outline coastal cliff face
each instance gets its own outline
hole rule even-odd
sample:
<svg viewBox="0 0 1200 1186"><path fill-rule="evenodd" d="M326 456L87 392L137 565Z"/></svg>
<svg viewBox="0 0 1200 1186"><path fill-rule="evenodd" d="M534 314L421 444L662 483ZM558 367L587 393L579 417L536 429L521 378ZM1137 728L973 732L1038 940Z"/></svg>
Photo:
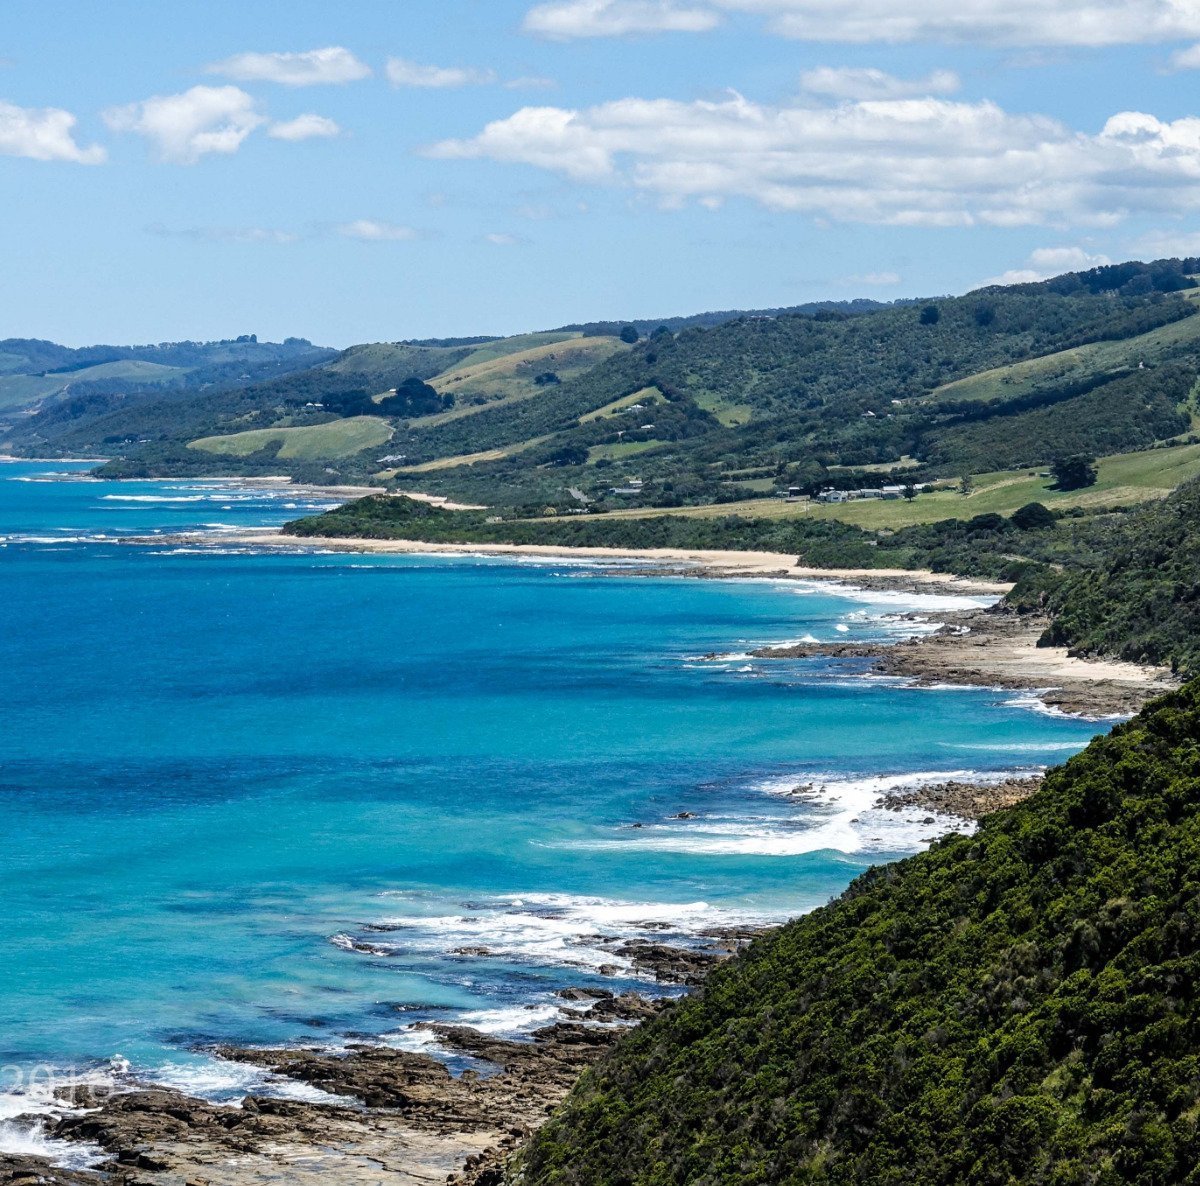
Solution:
<svg viewBox="0 0 1200 1186"><path fill-rule="evenodd" d="M974 836L945 840L923 855L866 873L838 901L757 940L742 956L714 972L703 989L634 1032L584 1077L555 1116L510 1164L508 1181L529 1186L608 1184L910 1183L948 1186L966 1183L1184 1183L1200 1179L1200 1000L1194 991L1200 958L1200 682L1161 699L1051 775L1032 799L987 818Z"/></svg>

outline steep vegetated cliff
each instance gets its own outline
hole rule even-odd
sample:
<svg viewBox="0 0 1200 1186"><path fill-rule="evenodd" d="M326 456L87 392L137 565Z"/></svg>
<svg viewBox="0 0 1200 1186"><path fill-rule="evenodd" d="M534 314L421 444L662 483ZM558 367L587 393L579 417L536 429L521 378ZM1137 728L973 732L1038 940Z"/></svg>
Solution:
<svg viewBox="0 0 1200 1186"><path fill-rule="evenodd" d="M1159 1186L1196 1182L1200 1150L1200 890L1200 686L1193 684L1153 705L1055 772L1031 800L986 819L976 835L945 840L923 855L864 874L840 899L766 937L709 979L704 989L633 1033L581 1083L514 1165L509 1180L531 1186L808 1183L1012 1186L1037 1183Z"/></svg>

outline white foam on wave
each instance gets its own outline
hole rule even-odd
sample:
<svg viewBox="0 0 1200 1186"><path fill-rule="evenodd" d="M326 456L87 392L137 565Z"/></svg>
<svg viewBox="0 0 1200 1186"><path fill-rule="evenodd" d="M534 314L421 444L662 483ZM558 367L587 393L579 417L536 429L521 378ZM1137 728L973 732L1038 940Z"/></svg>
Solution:
<svg viewBox="0 0 1200 1186"><path fill-rule="evenodd" d="M1063 719L1088 722L1118 722L1130 719L1132 714L1117 713L1109 714L1081 714L1069 713L1055 706L1047 704L1041 697L1046 693L1058 689L1050 688L1041 688L1003 700L1002 706L1020 708L1057 719Z"/></svg>
<svg viewBox="0 0 1200 1186"><path fill-rule="evenodd" d="M101 533L74 535L60 535L54 536L16 533L11 535L0 536L0 545L11 544L42 545L70 545L84 543L97 543L108 542L115 537Z"/></svg>
<svg viewBox="0 0 1200 1186"><path fill-rule="evenodd" d="M793 814L709 814L678 823L670 821L629 831L619 837L567 842L564 847L586 850L640 850L698 855L792 857L829 850L847 855L897 855L917 852L942 835L973 832L974 823L921 806L906 806L897 811L876 806L889 792L950 781L992 784L1013 776L1013 772L986 772L959 769L852 778L808 773L768 780L751 788L761 793L794 801L798 810Z"/></svg>
<svg viewBox="0 0 1200 1186"><path fill-rule="evenodd" d="M963 610L987 608L999 601L999 595L912 592L901 590L877 590L834 581L800 580L780 585L803 594L819 593L864 603L911 611L924 610Z"/></svg>
<svg viewBox="0 0 1200 1186"><path fill-rule="evenodd" d="M388 928L355 941L343 934L332 937L334 945L369 955L423 954L439 957L488 958L549 968L567 967L593 973L614 968L631 977L634 973L632 961L616 952L623 942L653 935L687 940L714 926L754 925L772 921L766 914L716 907L704 901L685 903L652 903L558 893L536 893L524 895L501 895L463 903L459 912L434 914L411 913L382 919L377 925ZM404 892L385 895L405 899Z"/></svg>
<svg viewBox="0 0 1200 1186"><path fill-rule="evenodd" d="M101 496L101 501L145 503L192 503L206 501L216 501L215 497L201 494L172 496L162 495L127 495L107 494Z"/></svg>
<svg viewBox="0 0 1200 1186"><path fill-rule="evenodd" d="M159 1065L139 1076L163 1087L171 1088L193 1097L216 1103L233 1101L252 1094L305 1102L345 1104L344 1099L301 1082L276 1075L260 1067L216 1058L205 1058L184 1062L169 1062Z"/></svg>
<svg viewBox="0 0 1200 1186"><path fill-rule="evenodd" d="M0 1120L0 1154L16 1156L41 1158L58 1167L70 1170L89 1170L100 1164L106 1156L103 1150L94 1144L69 1142L49 1136L42 1121Z"/></svg>
<svg viewBox="0 0 1200 1186"><path fill-rule="evenodd" d="M939 742L940 747L954 750L1011 753L1030 753L1077 752L1087 747L1088 739L1081 739L1077 741L1012 742L994 743L963 743Z"/></svg>
<svg viewBox="0 0 1200 1186"><path fill-rule="evenodd" d="M510 1037L524 1035L553 1022L561 1018L561 1006L557 1004L531 1004L524 1006L484 1009L465 1012L457 1019L458 1023L492 1035Z"/></svg>
<svg viewBox="0 0 1200 1186"><path fill-rule="evenodd" d="M57 1167L73 1170L93 1169L107 1156L99 1146L85 1142L71 1142L50 1136L46 1126L57 1118L84 1111L54 1096L48 1088L44 1090L14 1090L0 1093L0 1155L43 1158ZM74 1079L76 1083L102 1082L90 1078ZM106 1078L101 1085L109 1085Z"/></svg>

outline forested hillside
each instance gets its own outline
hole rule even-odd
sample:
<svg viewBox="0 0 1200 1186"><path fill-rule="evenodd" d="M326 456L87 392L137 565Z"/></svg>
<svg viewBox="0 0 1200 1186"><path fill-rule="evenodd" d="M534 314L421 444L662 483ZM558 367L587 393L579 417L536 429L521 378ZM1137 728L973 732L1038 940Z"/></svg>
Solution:
<svg viewBox="0 0 1200 1186"><path fill-rule="evenodd" d="M11 338L0 342L0 417L7 415L14 425L28 409L57 409L57 419L47 419L50 424L99 413L121 403L138 403L143 398L176 398L202 389L238 387L313 366L336 354L301 338L290 338L281 343L260 342L252 334L229 340L205 342L171 342L142 346L94 346L75 349L40 340Z"/></svg>
<svg viewBox="0 0 1200 1186"><path fill-rule="evenodd" d="M849 1186L1020 1186L1024 1184L1172 1186L1196 1181L1200 1152L1200 907L1200 687L1194 684L1148 708L1051 775L1032 800L984 819L976 836L945 839L920 856L866 873L839 900L770 934L711 976L703 989L632 1032L575 1090L512 1167L510 1181L528 1186L728 1186L797 1183Z"/></svg>
<svg viewBox="0 0 1200 1186"><path fill-rule="evenodd" d="M1137 661L1171 664L1188 673L1200 672L1200 482L1192 481L1164 500L1129 516L1099 523L1094 531L1093 553L1065 571L1031 574L1030 585L1049 591L1046 604L1055 619L1046 641L1088 653L1110 654Z"/></svg>
<svg viewBox="0 0 1200 1186"><path fill-rule="evenodd" d="M905 466L912 481L1048 464L1062 454L1112 455L1186 435L1191 428L1193 384L1200 371L1199 261L1174 260L1099 268L1046 281L910 303L818 305L752 315L708 314L657 325L613 321L503 339L464 338L362 345L304 370L264 382L214 383L184 397L113 376L130 391L102 388L48 406L12 425L4 445L17 452L105 454L114 458L109 475L288 472L297 477L389 484L511 510L523 507L577 508L580 493L590 507L686 507L768 497L773 489L839 484L838 469ZM409 379L430 384L441 403L389 398ZM365 416L380 420L371 431L307 431ZM637 493L611 500L624 475L642 480ZM288 437L292 429L306 432L303 449Z"/></svg>

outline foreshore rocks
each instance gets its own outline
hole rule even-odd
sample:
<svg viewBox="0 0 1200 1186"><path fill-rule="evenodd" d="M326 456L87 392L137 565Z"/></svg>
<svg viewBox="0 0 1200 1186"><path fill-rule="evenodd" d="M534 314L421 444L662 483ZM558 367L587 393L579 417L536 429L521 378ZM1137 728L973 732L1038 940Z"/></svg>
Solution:
<svg viewBox="0 0 1200 1186"><path fill-rule="evenodd" d="M750 653L758 659L820 659L871 660L871 671L909 679L919 686L977 686L1014 691L1037 697L1043 705L1068 713L1091 717L1133 715L1149 700L1178 685L1169 671L1139 667L1129 663L1095 661L1069 656L1067 652L1039 646L1049 620L1038 616L996 608L937 612L938 630L896 642L808 642L780 647L762 647ZM722 659L728 656L714 655L705 658Z"/></svg>
<svg viewBox="0 0 1200 1186"><path fill-rule="evenodd" d="M906 787L888 792L881 799L878 805L888 810L899 811L911 807L922 807L942 815L951 815L963 819L978 820L991 813L1014 805L1029 797L1039 789L1043 781L1041 774L1024 777L1015 777L992 783L976 783L953 781L915 787Z"/></svg>
<svg viewBox="0 0 1200 1186"><path fill-rule="evenodd" d="M584 986L559 989L561 1019L517 1041L458 1025L426 1022L419 1025L435 1049L469 1065L457 1075L431 1054L378 1045L353 1044L342 1050L310 1048L263 1049L226 1045L207 1052L325 1092L311 1100L252 1095L236 1105L214 1104L171 1089L130 1084L114 1094L82 1087L63 1100L64 1115L39 1119L47 1137L99 1146L107 1158L93 1171L60 1169L40 1157L0 1157L0 1186L291 1186L427 1186L431 1183L488 1186L507 1155L543 1121L583 1071L607 1051L627 1028L670 1007L670 998ZM713 967L753 938L755 930L720 928L685 946L642 940L613 943L614 956L665 986L696 986Z"/></svg>

